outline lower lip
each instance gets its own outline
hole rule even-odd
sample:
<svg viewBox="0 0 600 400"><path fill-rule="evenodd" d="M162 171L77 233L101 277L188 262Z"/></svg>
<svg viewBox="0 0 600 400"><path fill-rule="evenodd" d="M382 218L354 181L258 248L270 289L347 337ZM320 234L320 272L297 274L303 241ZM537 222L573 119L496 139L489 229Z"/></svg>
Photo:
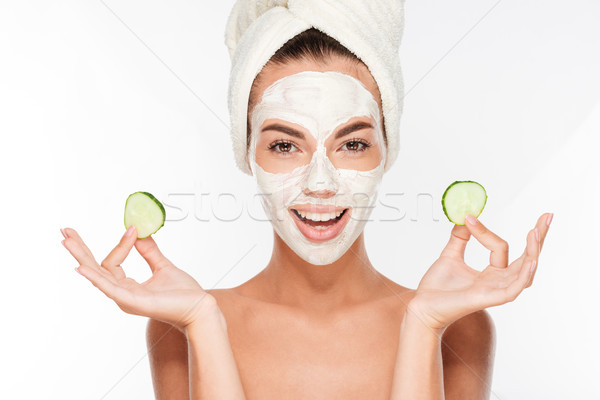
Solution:
<svg viewBox="0 0 600 400"><path fill-rule="evenodd" d="M316 229L305 223L296 215L294 211L290 210L289 211L292 215L292 217L301 233L309 240L317 242L322 242L330 240L336 237L343 229L349 220L351 209L347 209L340 219L326 229Z"/></svg>

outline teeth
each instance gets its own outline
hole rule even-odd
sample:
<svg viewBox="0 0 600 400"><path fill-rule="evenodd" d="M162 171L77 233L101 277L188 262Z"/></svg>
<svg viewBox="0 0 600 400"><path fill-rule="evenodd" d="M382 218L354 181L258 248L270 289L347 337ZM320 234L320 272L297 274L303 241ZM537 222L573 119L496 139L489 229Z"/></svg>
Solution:
<svg viewBox="0 0 600 400"><path fill-rule="evenodd" d="M301 217L312 220L313 221L328 221L334 219L338 217L342 214L343 210L339 212L323 213L317 213L305 212L298 210L296 210Z"/></svg>

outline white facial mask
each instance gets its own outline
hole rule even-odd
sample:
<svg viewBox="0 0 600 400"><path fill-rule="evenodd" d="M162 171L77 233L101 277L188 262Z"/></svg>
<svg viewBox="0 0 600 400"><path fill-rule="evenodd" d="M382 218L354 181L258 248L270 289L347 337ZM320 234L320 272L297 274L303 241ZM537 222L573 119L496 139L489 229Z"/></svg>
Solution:
<svg viewBox="0 0 600 400"><path fill-rule="evenodd" d="M256 179L264 210L280 238L301 258L314 265L330 264L339 259L349 248L361 233L375 203L378 190L384 171L385 151L378 104L371 94L360 81L348 75L333 71L320 72L314 71L304 71L283 78L275 82L264 91L261 101L254 108L251 117L252 130L249 157L252 172ZM317 147L309 164L300 166L287 173L268 173L255 163L256 148L263 122L272 117L301 125L316 139ZM382 160L376 168L366 171L335 168L327 156L325 141L339 126L357 116L369 116L375 119L376 142L381 148ZM331 205L350 209L350 217L342 231L335 237L327 241L317 242L310 240L302 234L289 210L300 204ZM335 196L327 198L318 198L306 194L305 191L315 191L326 190L334 192Z"/></svg>

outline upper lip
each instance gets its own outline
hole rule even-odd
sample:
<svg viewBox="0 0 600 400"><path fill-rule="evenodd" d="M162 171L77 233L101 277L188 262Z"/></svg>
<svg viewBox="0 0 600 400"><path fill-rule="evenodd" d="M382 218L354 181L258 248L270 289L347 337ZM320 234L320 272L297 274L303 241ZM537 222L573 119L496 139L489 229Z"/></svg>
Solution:
<svg viewBox="0 0 600 400"><path fill-rule="evenodd" d="M319 214L332 213L339 213L348 208L346 207L341 207L333 205L328 205L306 204L299 204L289 207L289 208L294 210L301 211L305 213L315 213Z"/></svg>

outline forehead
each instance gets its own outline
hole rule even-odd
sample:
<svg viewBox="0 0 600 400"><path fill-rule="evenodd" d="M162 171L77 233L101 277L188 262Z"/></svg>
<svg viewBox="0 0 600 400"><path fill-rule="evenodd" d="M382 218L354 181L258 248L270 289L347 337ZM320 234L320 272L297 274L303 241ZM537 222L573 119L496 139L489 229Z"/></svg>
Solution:
<svg viewBox="0 0 600 400"><path fill-rule="evenodd" d="M250 103L252 107L261 100L265 90L274 83L284 77L304 71L315 71L319 72L334 71L348 75L360 81L363 85L371 94L376 101L379 108L381 109L381 101L380 94L376 82L366 66L361 63L355 63L340 57L332 57L325 63L319 63L308 60L297 60L282 65L278 64L267 63L260 73L259 77L256 81L252 91L252 96Z"/></svg>
<svg viewBox="0 0 600 400"><path fill-rule="evenodd" d="M315 135L319 136L330 134L338 126L356 116L373 117L376 125L380 126L380 112L378 104L373 95L360 80L350 75L337 71L330 70L324 71L303 70L283 77L277 80L264 90L262 97L252 111L251 124L254 130L260 129L267 119L276 118L301 125Z"/></svg>
<svg viewBox="0 0 600 400"><path fill-rule="evenodd" d="M350 115L378 116L378 106L373 96L360 81L348 75L335 71L318 72L314 71L303 71L295 74L286 76L276 81L264 91L261 100L254 110L253 119L269 118L275 115L299 113L307 117L324 121Z"/></svg>

